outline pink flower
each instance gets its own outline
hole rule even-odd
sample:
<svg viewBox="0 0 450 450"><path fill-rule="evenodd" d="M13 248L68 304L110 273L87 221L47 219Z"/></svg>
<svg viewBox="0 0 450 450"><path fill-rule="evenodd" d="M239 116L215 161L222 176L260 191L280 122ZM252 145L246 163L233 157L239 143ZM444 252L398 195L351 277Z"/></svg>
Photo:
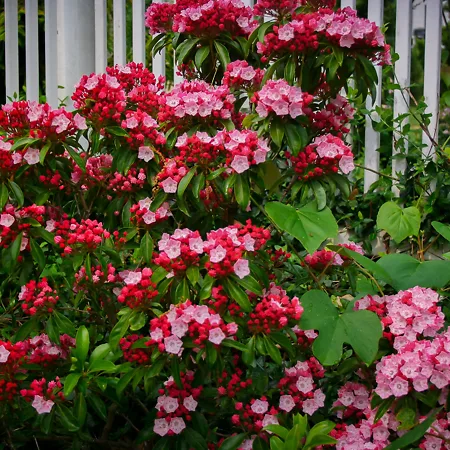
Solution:
<svg viewBox="0 0 450 450"><path fill-rule="evenodd" d="M294 38L294 29L290 24L286 24L286 25L279 28L278 31L278 38L283 41L289 41Z"/></svg>
<svg viewBox="0 0 450 450"><path fill-rule="evenodd" d="M189 411L195 411L198 404L198 402L194 399L192 395L189 395L191 396L185 398L183 401L183 406Z"/></svg>
<svg viewBox="0 0 450 450"><path fill-rule="evenodd" d="M209 330L209 336L208 340L214 344L218 345L222 344L221 343L225 338L226 337L221 328L214 328Z"/></svg>
<svg viewBox="0 0 450 450"><path fill-rule="evenodd" d="M281 395L280 398L279 408L287 412L289 412L295 407L295 403L292 396L290 395Z"/></svg>
<svg viewBox="0 0 450 450"><path fill-rule="evenodd" d="M165 398L162 405L163 409L164 407L165 412L170 414L170 413L174 412L178 409L179 405L178 398L166 397Z"/></svg>
<svg viewBox="0 0 450 450"><path fill-rule="evenodd" d="M4 363L7 362L10 353L2 344L0 347L0 363Z"/></svg>
<svg viewBox="0 0 450 450"><path fill-rule="evenodd" d="M269 407L269 403L267 401L263 401L259 399L257 399L251 406L251 410L256 414L264 414L268 411Z"/></svg>
<svg viewBox="0 0 450 450"><path fill-rule="evenodd" d="M168 433L169 429L169 426L165 418L161 419L156 419L154 423L154 426L153 431L160 436L164 436Z"/></svg>
<svg viewBox="0 0 450 450"><path fill-rule="evenodd" d="M138 157L138 158L143 160L146 162L148 162L154 158L154 153L149 147L145 146L141 146L140 148L139 146Z"/></svg>
<svg viewBox="0 0 450 450"><path fill-rule="evenodd" d="M319 406L314 399L308 399L304 401L302 406L303 412L304 412L309 415L313 415L319 408Z"/></svg>
<svg viewBox="0 0 450 450"><path fill-rule="evenodd" d="M13 223L15 222L15 218L11 214L5 213L7 214L1 214L0 217L0 225L5 227L10 228Z"/></svg>
<svg viewBox="0 0 450 450"><path fill-rule="evenodd" d="M280 423L275 415L267 414L265 414L265 415L262 422L262 426L265 427L269 425L274 424L276 425Z"/></svg>
<svg viewBox="0 0 450 450"><path fill-rule="evenodd" d="M306 394L312 391L314 387L313 384L313 380L311 377L307 377L299 376L296 385L299 391L305 394Z"/></svg>
<svg viewBox="0 0 450 450"><path fill-rule="evenodd" d="M396 397L400 397L404 396L408 394L409 383L405 380L403 379L398 376L396 376L391 382L389 385L391 389L394 396Z"/></svg>
<svg viewBox="0 0 450 450"><path fill-rule="evenodd" d="M203 241L201 237L196 237L198 238L189 238L189 246L190 250L197 253L198 254L202 254L203 252L204 245Z"/></svg>
<svg viewBox="0 0 450 450"><path fill-rule="evenodd" d="M226 256L226 250L220 245L218 245L218 246L210 251L210 261L213 263L217 263L222 261Z"/></svg>
<svg viewBox="0 0 450 450"><path fill-rule="evenodd" d="M241 279L242 279L249 275L250 273L249 265L249 261L245 259L240 259L234 264L233 268L236 275Z"/></svg>
<svg viewBox="0 0 450 450"><path fill-rule="evenodd" d="M175 193L177 192L178 182L173 179L172 177L169 177L160 183L165 193Z"/></svg>
<svg viewBox="0 0 450 450"><path fill-rule="evenodd" d="M351 172L355 168L352 156L348 156L344 155L345 156L342 156L339 162L339 167L342 172L342 173L347 174Z"/></svg>
<svg viewBox="0 0 450 450"><path fill-rule="evenodd" d="M36 410L39 414L47 413L51 412L54 402L51 400L44 400L44 398L43 397L39 395L35 395L33 400L32 405Z"/></svg>
<svg viewBox="0 0 450 450"><path fill-rule="evenodd" d="M182 349L183 343L180 338L174 335L173 335L164 339L164 343L165 349L167 353L177 354L178 355Z"/></svg>
<svg viewBox="0 0 450 450"><path fill-rule="evenodd" d="M39 157L40 153L39 149L30 148L29 147L24 155L24 158L29 165L33 165L39 163Z"/></svg>
<svg viewBox="0 0 450 450"><path fill-rule="evenodd" d="M181 319L177 319L171 323L171 330L174 335L180 338L184 337L186 334L188 330L188 325Z"/></svg>
<svg viewBox="0 0 450 450"><path fill-rule="evenodd" d="M142 273L140 272L128 271L124 271L118 274L123 278L124 283L127 285L134 285L138 284L141 281L142 277Z"/></svg>
<svg viewBox="0 0 450 450"><path fill-rule="evenodd" d="M176 434L180 434L186 427L184 420L180 417L176 417L171 419L169 427L169 430L174 432Z"/></svg>
<svg viewBox="0 0 450 450"><path fill-rule="evenodd" d="M181 242L177 240L170 238L166 245L164 249L164 251L166 254L170 259L174 259L181 255Z"/></svg>
<svg viewBox="0 0 450 450"><path fill-rule="evenodd" d="M247 156L237 155L235 156L234 156L233 160L230 166L238 173L242 173L249 169L250 165L249 164Z"/></svg>
<svg viewBox="0 0 450 450"><path fill-rule="evenodd" d="M73 121L76 127L80 130L88 129L87 128L86 119L79 114L78 113L74 116Z"/></svg>

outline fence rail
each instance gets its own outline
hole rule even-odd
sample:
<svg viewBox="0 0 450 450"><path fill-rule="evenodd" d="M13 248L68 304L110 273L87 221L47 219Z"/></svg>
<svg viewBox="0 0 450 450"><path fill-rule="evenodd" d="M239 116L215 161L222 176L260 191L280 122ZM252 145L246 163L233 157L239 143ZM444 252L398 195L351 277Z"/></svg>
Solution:
<svg viewBox="0 0 450 450"><path fill-rule="evenodd" d="M47 101L53 106L58 106L59 100L70 97L74 86L84 73L103 72L108 58L107 31L108 27L107 0L45 0L45 93ZM433 146L431 136L436 142L438 129L442 12L442 0L423 0L425 11L417 14L425 14L424 98L431 116L428 133L423 133L424 156L432 153ZM112 0L113 10L113 60L115 64L127 63L127 54L132 54L133 61L146 63L146 41L150 38L144 27L145 0L132 0L131 4L125 0ZM399 54L399 61L394 65L397 82L403 89L410 86L412 28L414 9L414 0L396 0L395 52ZM25 0L25 67L26 99L39 100L39 53L38 0ZM19 91L18 0L4 0L5 30L6 96L11 97ZM365 146L365 166L373 170L365 172L364 185L366 192L378 178L377 172L380 168L380 134L373 129L372 122L378 120L377 113L366 117ZM379 25L383 24L383 0L368 0L368 18ZM397 90L394 94L394 120L409 110L409 98ZM152 70L157 75L165 75L166 61L165 51L152 57ZM404 158L392 158L392 175L404 171L406 167ZM132 8L132 43L127 42L126 26L127 8ZM377 67L379 81L374 106L381 106L381 68ZM340 6L356 7L356 0L341 0ZM398 152L396 145L398 133L394 133L392 152L394 157ZM368 98L367 107L372 109L372 99ZM249 7L254 0L243 0ZM180 77L174 74L174 82L180 81ZM401 128L408 122L403 120ZM394 192L399 192L394 185Z"/></svg>

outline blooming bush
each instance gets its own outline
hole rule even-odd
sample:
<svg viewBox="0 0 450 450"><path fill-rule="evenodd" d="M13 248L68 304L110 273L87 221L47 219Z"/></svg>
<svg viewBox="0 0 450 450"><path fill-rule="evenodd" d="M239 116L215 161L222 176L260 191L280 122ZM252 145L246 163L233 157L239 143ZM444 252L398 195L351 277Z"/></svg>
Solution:
<svg viewBox="0 0 450 450"><path fill-rule="evenodd" d="M354 73L356 91L364 98L377 81L373 64L389 64L389 50L378 27L349 9L334 10L334 1L260 1L251 9L238 0L178 1L174 4L154 2L146 12L146 23L154 37L151 46L156 52L170 43L186 80L170 89L139 63L107 68L104 74L83 75L72 96L76 111L17 101L0 109L0 289L2 320L0 347L0 413L3 421L2 440L13 448L57 441L60 448L251 449L359 449L406 448L449 448L448 387L450 383L450 337L446 327L448 311L442 289L450 280L448 262L419 262L406 255L387 255L374 263L356 243L323 246L337 235L338 226L331 209L335 197L347 197L354 153L344 139L354 110L340 93Z"/></svg>

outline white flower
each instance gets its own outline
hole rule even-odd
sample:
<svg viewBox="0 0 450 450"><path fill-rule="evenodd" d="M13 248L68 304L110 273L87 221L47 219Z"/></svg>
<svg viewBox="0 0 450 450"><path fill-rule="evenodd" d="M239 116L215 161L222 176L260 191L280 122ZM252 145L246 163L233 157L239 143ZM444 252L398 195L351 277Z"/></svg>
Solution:
<svg viewBox="0 0 450 450"><path fill-rule="evenodd" d="M148 162L154 158L154 153L149 147L145 146L141 146L140 148L139 146L138 157L138 158L143 160L146 162Z"/></svg>
<svg viewBox="0 0 450 450"><path fill-rule="evenodd" d="M24 155L24 158L29 165L33 165L39 163L39 156L40 152L39 149L30 148L29 147Z"/></svg>
<svg viewBox="0 0 450 450"><path fill-rule="evenodd" d="M209 336L208 340L214 344L218 345L222 344L221 343L225 338L226 337L222 330L219 328L214 328L209 330Z"/></svg>

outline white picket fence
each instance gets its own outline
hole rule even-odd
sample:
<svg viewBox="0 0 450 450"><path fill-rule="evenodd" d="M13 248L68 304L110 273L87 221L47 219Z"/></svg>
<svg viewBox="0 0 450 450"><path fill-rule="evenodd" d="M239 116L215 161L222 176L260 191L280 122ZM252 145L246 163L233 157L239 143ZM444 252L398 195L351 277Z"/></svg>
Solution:
<svg viewBox="0 0 450 450"><path fill-rule="evenodd" d="M57 107L61 99L70 97L74 86L84 73L104 72L107 62L107 15L106 0L45 0L45 93L48 103ZM144 25L145 0L132 0L131 6L124 0L113 0L113 63L126 64L127 49L132 48L133 61L146 63L145 44L149 37ZM425 4L425 32L424 97L432 116L429 128L429 134L437 140L437 129L438 125L442 13L442 0L422 0ZM396 81L403 87L410 86L412 28L414 0L396 0L395 50L401 58L395 65ZM26 55L25 66L27 99L39 100L38 0L25 0L25 33ZM18 0L4 0L5 21L6 95L10 97L19 90L18 20ZM365 146L365 166L373 171L365 170L365 191L378 179L380 136L372 127L372 120L378 120L374 112L366 121ZM368 0L368 18L379 25L383 24L383 0ZM394 119L408 111L410 97L396 91L394 95ZM157 75L164 74L166 65L165 53L153 55L152 70ZM126 41L126 7L132 7L132 43ZM405 171L405 159L392 159L392 175ZM423 132L424 156L433 153L433 146L427 134ZM374 105L381 106L381 84L380 80ZM356 7L356 0L341 0L341 6ZM372 109L372 100L368 98L368 109ZM397 152L394 135L393 156ZM376 70L381 81L381 67ZM253 0L243 0L250 6ZM175 83L181 79L175 74Z"/></svg>

